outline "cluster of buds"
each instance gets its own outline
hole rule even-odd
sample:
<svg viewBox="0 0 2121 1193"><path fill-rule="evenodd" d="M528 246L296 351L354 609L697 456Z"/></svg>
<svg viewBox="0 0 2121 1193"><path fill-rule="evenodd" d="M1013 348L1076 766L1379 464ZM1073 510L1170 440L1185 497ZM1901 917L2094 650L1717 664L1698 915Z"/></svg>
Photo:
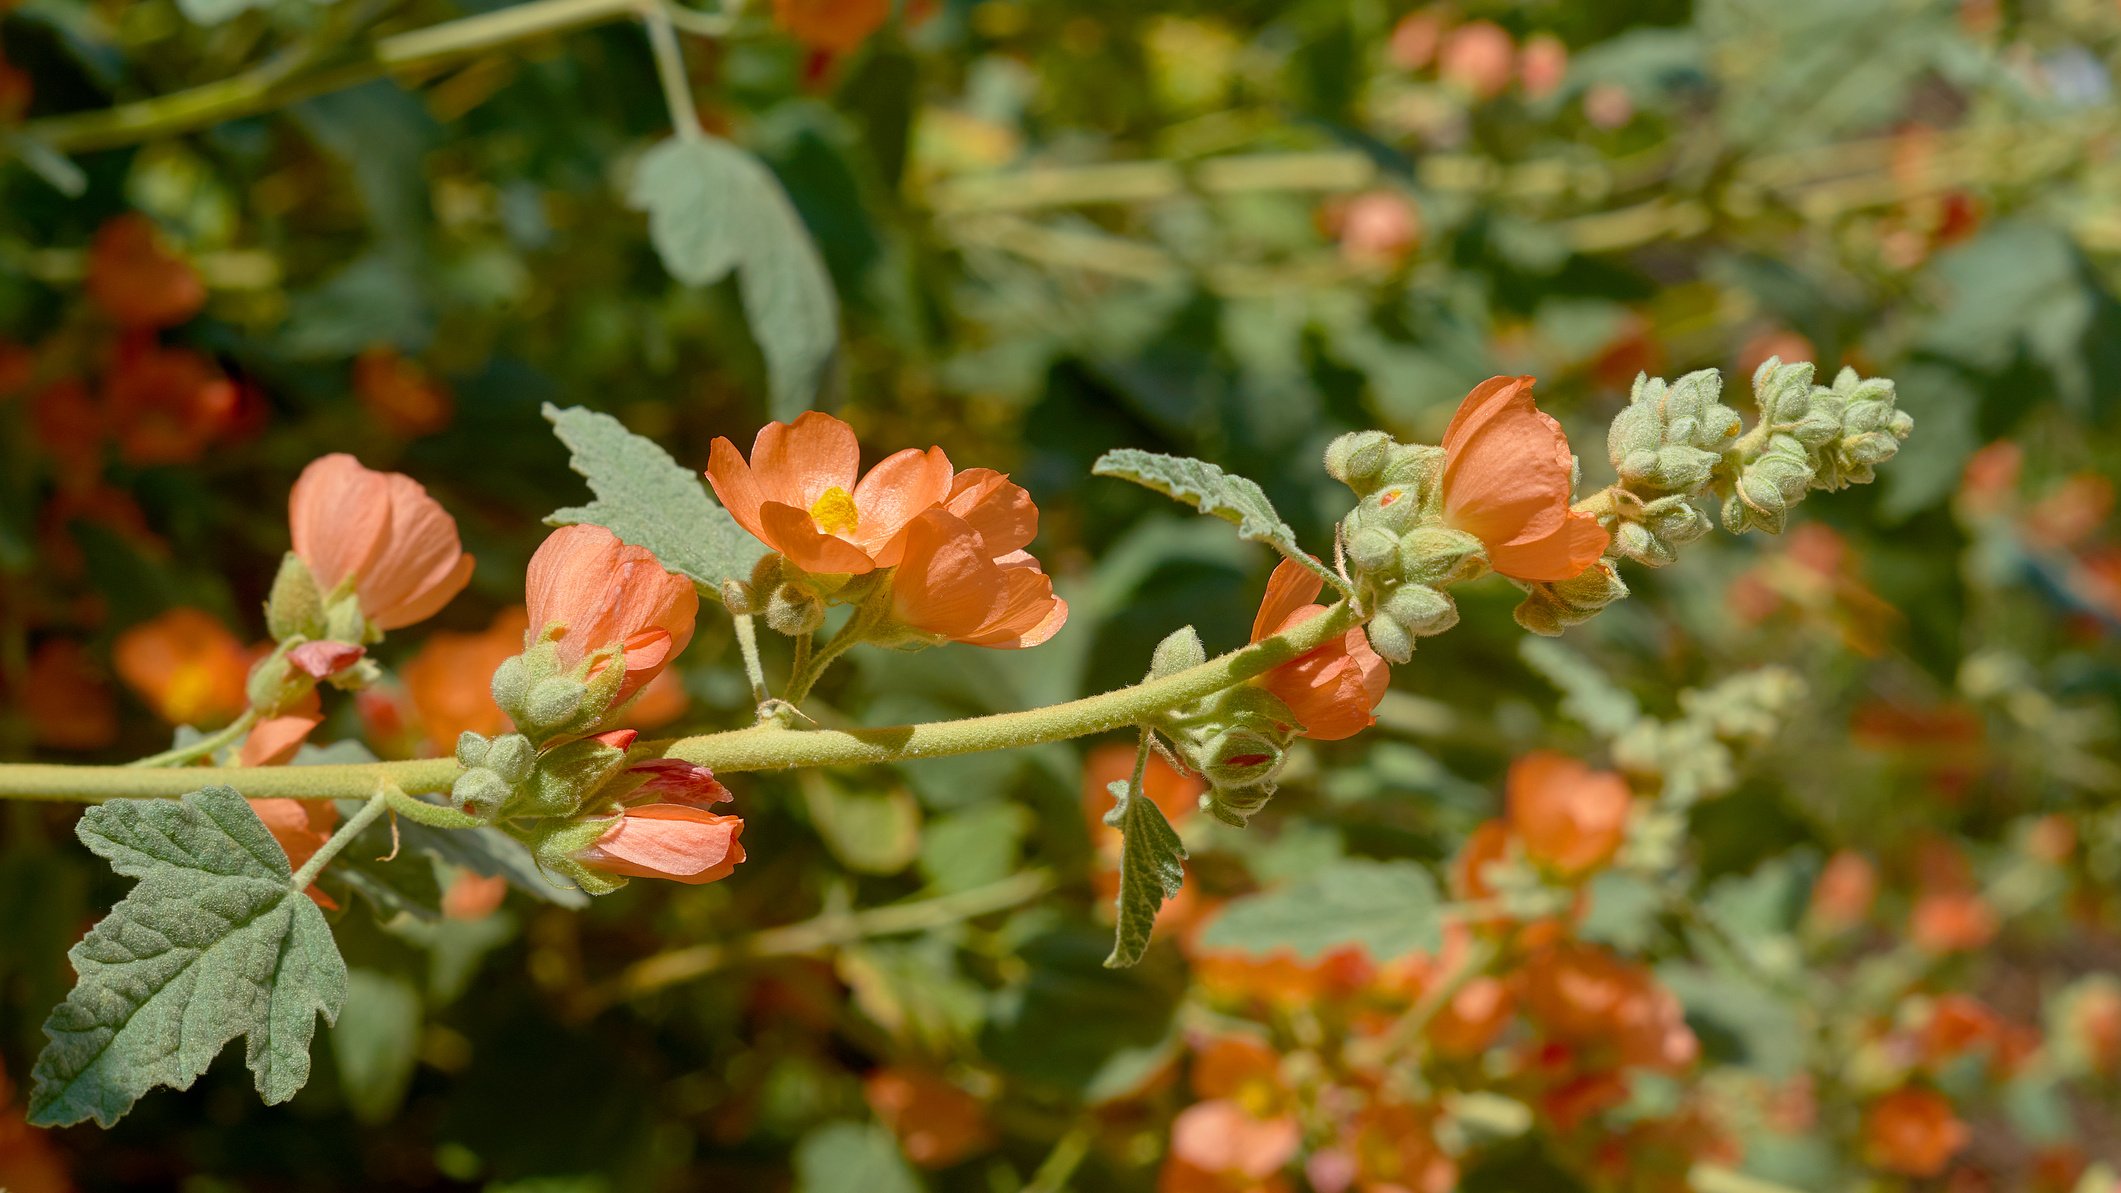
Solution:
<svg viewBox="0 0 2121 1193"><path fill-rule="evenodd" d="M1445 524L1443 475L1446 451L1436 446L1399 444L1381 430L1344 434L1326 449L1325 470L1353 490L1359 502L1340 524L1343 548L1358 599L1375 613L1367 628L1371 645L1388 663L1408 662L1418 639L1444 632L1456 625L1459 611L1446 589L1453 584L1479 578L1491 569L1481 538Z"/></svg>
<svg viewBox="0 0 2121 1193"><path fill-rule="evenodd" d="M1226 689L1198 702L1158 716L1150 724L1169 741L1182 767L1201 776L1206 785L1200 797L1201 808L1222 822L1241 828L1268 803L1299 730L1295 716L1285 703L1264 687L1246 684ZM1205 649L1196 631L1188 625L1166 637L1154 651L1148 678L1153 680L1185 671L1206 661Z"/></svg>

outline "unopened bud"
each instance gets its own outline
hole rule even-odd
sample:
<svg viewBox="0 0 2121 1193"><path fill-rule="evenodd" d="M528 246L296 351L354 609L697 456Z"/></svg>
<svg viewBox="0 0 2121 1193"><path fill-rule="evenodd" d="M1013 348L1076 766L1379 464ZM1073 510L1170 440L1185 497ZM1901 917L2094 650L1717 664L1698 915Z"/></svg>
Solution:
<svg viewBox="0 0 2121 1193"><path fill-rule="evenodd" d="M1466 532L1442 526L1426 526L1408 532L1398 543L1399 566L1405 579L1415 584L1439 586L1464 582L1485 574L1489 566L1485 545L1478 537Z"/></svg>
<svg viewBox="0 0 2121 1193"><path fill-rule="evenodd" d="M509 783L491 770L478 767L465 770L456 777L451 788L451 801L456 810L472 815L484 817L492 816L508 805L515 795L515 791Z"/></svg>
<svg viewBox="0 0 2121 1193"><path fill-rule="evenodd" d="M302 559L292 551L284 556L266 603L265 615L268 631L275 640L283 641L294 637L321 638L325 632L322 600L312 573Z"/></svg>
<svg viewBox="0 0 2121 1193"><path fill-rule="evenodd" d="M607 781L624 768L626 750L595 738L585 738L548 749L536 758L535 767L528 780L520 814L534 816L571 816L585 805Z"/></svg>
<svg viewBox="0 0 2121 1193"><path fill-rule="evenodd" d="M1268 734L1237 727L1220 734L1209 743L1202 772L1212 786L1218 789L1241 788L1268 783L1280 772L1286 760L1286 750L1280 741Z"/></svg>
<svg viewBox="0 0 2121 1193"><path fill-rule="evenodd" d="M468 730L461 732L456 744L454 755L460 766L468 769L482 766L491 748L491 742L485 737L473 731Z"/></svg>
<svg viewBox="0 0 2121 1193"><path fill-rule="evenodd" d="M813 632L823 624L825 613L824 601L807 586L785 581L773 589L765 604L765 620L770 628L783 635L796 636Z"/></svg>
<svg viewBox="0 0 2121 1193"><path fill-rule="evenodd" d="M1458 622L1458 613L1455 603L1448 595L1434 588L1417 584L1406 584L1394 591L1381 606L1380 615L1395 623L1415 637L1433 636L1449 629Z"/></svg>
<svg viewBox="0 0 2121 1193"><path fill-rule="evenodd" d="M543 822L527 841L541 869L570 881L587 894L602 895L611 893L627 885L627 878L583 865L580 856L593 848L610 830L616 820L595 818L574 821L556 820Z"/></svg>
<svg viewBox="0 0 2121 1193"><path fill-rule="evenodd" d="M481 764L512 784L519 783L529 775L537 760L537 754L531 742L522 734L506 734L493 739L488 745Z"/></svg>
<svg viewBox="0 0 2121 1193"><path fill-rule="evenodd" d="M519 727L542 736L557 730L573 719L581 709L586 693L586 685L571 678L556 676L540 681L532 687L523 705L523 722Z"/></svg>
<svg viewBox="0 0 2121 1193"><path fill-rule="evenodd" d="M1153 653L1150 674L1151 678L1162 678L1200 665L1206 658L1204 647L1196 631L1189 625L1175 631L1160 642Z"/></svg>
<svg viewBox="0 0 2121 1193"><path fill-rule="evenodd" d="M252 669L246 682L246 697L251 707L268 716L283 712L314 690L315 680L291 664L284 646L262 659Z"/></svg>
<svg viewBox="0 0 2121 1193"><path fill-rule="evenodd" d="M1216 819L1233 827L1242 828L1247 826L1251 818L1262 810L1274 793L1274 787L1270 782L1239 788L1212 788L1201 797L1200 804L1203 810Z"/></svg>
<svg viewBox="0 0 2121 1193"><path fill-rule="evenodd" d="M1354 531L1347 540L1346 549L1348 560L1358 573L1372 573L1388 568L1397 561L1400 540L1389 530L1380 526L1369 525Z"/></svg>
<svg viewBox="0 0 2121 1193"><path fill-rule="evenodd" d="M741 581L733 580L726 580L718 587L722 602L732 615L739 616L750 615L759 611L755 606L755 592L751 586Z"/></svg>
<svg viewBox="0 0 2121 1193"><path fill-rule="evenodd" d="M1398 665L1410 662L1415 646L1414 636L1391 619L1380 616L1369 622L1365 627L1365 634L1373 650L1388 663Z"/></svg>
<svg viewBox="0 0 2121 1193"><path fill-rule="evenodd" d="M1323 463L1327 473L1360 494L1366 494L1376 487L1390 461L1394 442L1384 431L1370 430L1345 434L1335 439L1326 450Z"/></svg>
<svg viewBox="0 0 2121 1193"><path fill-rule="evenodd" d="M381 635L370 626L355 595L348 593L327 604L324 610L321 637L333 640L364 643L377 640Z"/></svg>

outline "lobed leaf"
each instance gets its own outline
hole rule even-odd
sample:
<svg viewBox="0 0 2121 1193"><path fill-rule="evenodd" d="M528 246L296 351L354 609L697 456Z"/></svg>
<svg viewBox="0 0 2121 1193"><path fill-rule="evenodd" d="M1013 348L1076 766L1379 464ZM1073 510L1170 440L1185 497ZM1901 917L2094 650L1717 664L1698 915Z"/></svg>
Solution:
<svg viewBox="0 0 2121 1193"><path fill-rule="evenodd" d="M1105 964L1109 969L1137 965L1148 945L1162 904L1180 894L1184 874L1183 861L1189 856L1180 838L1155 802L1134 789L1128 780L1108 785L1116 803L1104 822L1121 830L1123 837L1115 944Z"/></svg>
<svg viewBox="0 0 2121 1193"><path fill-rule="evenodd" d="M1241 538L1266 544L1315 573L1336 588L1345 588L1339 576L1304 551L1296 540L1294 531L1283 521L1260 486L1246 478L1227 473L1214 464L1188 457L1178 457L1134 449L1114 449L1103 454L1092 468L1093 474L1130 480L1236 525Z"/></svg>
<svg viewBox="0 0 2121 1193"><path fill-rule="evenodd" d="M294 886L287 858L241 796L226 787L212 787L172 800L120 800L90 808L76 827L83 844L140 883L69 954L79 981L44 1024L50 1042L36 1064L28 1117L39 1126L64 1126L91 1118L108 1127L154 1086L189 1089L227 1043L242 1035L258 1092L269 1105L288 1100L307 1082L310 1045L318 1013L335 1022L346 995L347 971L318 906Z"/></svg>
<svg viewBox="0 0 2121 1193"><path fill-rule="evenodd" d="M547 404L542 412L571 453L570 466L587 480L597 499L588 505L558 509L546 518L548 525L589 524L604 526L625 542L651 551L668 568L693 580L702 593L719 601L723 581L746 579L764 550L710 495L700 475L679 465L659 445L630 431L611 416L577 407L563 409Z"/></svg>
<svg viewBox="0 0 2121 1193"><path fill-rule="evenodd" d="M715 137L664 141L644 155L633 181L628 203L648 214L650 239L672 276L689 285L708 285L735 271L748 321L769 369L773 416L786 420L816 404L838 351L838 304L831 282L811 236L773 173L751 154Z"/></svg>
<svg viewBox="0 0 2121 1193"><path fill-rule="evenodd" d="M1286 951L1308 961L1340 947L1355 946L1379 962L1442 947L1439 893L1427 872L1412 862L1347 859L1283 888L1234 900L1203 933L1201 947L1261 957Z"/></svg>

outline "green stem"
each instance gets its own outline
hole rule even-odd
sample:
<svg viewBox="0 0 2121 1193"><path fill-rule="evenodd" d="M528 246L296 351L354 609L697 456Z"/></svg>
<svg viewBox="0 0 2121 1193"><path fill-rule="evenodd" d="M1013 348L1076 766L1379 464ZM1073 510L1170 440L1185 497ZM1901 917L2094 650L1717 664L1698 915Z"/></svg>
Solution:
<svg viewBox="0 0 2121 1193"><path fill-rule="evenodd" d="M660 0L643 0L639 8L647 31L661 87L664 93L676 136L682 141L700 141L705 135L695 104L682 52L668 10Z"/></svg>
<svg viewBox="0 0 2121 1193"><path fill-rule="evenodd" d="M289 73L284 63L270 62L232 77L183 91L105 109L43 118L20 126L24 138L58 154L92 151L198 130L270 111L313 96L356 86L382 76L431 70L520 41L600 24L643 12L643 0L531 0L506 8L377 39L351 63L321 71Z"/></svg>
<svg viewBox="0 0 2121 1193"><path fill-rule="evenodd" d="M814 651L809 650L810 640L807 634L799 643L797 664L793 670L785 698L790 705L798 705L806 698L829 666L840 655L867 638L870 623L865 619L866 604L856 612L823 646Z"/></svg>
<svg viewBox="0 0 2121 1193"><path fill-rule="evenodd" d="M247 735L260 718L258 711L251 707L227 726L192 743L139 759L127 764L128 768L159 768L180 767L198 758L211 756L215 752Z"/></svg>
<svg viewBox="0 0 2121 1193"><path fill-rule="evenodd" d="M1361 623L1358 613L1344 602L1314 618L1254 644L1167 677L1044 708L951 721L853 730L791 729L768 725L687 738L641 743L631 752L635 761L672 756L726 773L818 766L865 765L1022 747L1111 731L1188 704L1247 681L1335 639ZM37 764L0 764L0 798L93 802L116 798L175 798L208 785L227 785L246 797L364 798L388 780L413 795L447 791L459 770L454 758L397 762L304 767L198 768L164 771Z"/></svg>
<svg viewBox="0 0 2121 1193"><path fill-rule="evenodd" d="M378 819L390 805L389 788L387 784L373 794L360 810L342 825L293 876L292 885L296 891L306 890L326 866L344 847Z"/></svg>
<svg viewBox="0 0 2121 1193"><path fill-rule="evenodd" d="M1086 1119L1074 1125L1056 1144L1028 1182L1023 1187L1021 1193L1061 1193L1068 1188L1076 1171L1087 1156L1094 1137L1091 1122Z"/></svg>
<svg viewBox="0 0 2121 1193"><path fill-rule="evenodd" d="M763 707L771 698L766 682L758 644L756 622L752 614L736 614L733 619L737 641L751 690L755 709Z"/></svg>

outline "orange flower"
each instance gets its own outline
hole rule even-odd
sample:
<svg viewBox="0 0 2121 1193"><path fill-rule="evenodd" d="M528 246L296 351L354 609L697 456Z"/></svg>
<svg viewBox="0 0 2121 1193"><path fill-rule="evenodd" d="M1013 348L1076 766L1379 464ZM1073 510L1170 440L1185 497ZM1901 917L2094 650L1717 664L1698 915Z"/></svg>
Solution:
<svg viewBox="0 0 2121 1193"><path fill-rule="evenodd" d="M1479 1056L1492 1046L1511 1022L1515 1009L1515 996L1507 983L1498 978L1482 976L1466 982L1437 1015L1427 1030L1428 1040L1438 1053L1447 1057L1465 1059Z"/></svg>
<svg viewBox="0 0 2121 1193"><path fill-rule="evenodd" d="M842 54L852 50L883 25L891 10L891 0L774 0L774 20L793 37L811 49L833 54Z"/></svg>
<svg viewBox="0 0 2121 1193"><path fill-rule="evenodd" d="M454 402L449 389L431 376L426 370L387 345L370 348L356 358L353 369L353 390L363 409L387 430L404 439L435 433L448 426L454 414Z"/></svg>
<svg viewBox="0 0 2121 1193"><path fill-rule="evenodd" d="M770 423L757 432L749 462L725 436L714 440L706 476L720 500L741 526L805 571L822 574L860 574L897 564L906 547L904 532L913 518L951 497L953 470L941 448L903 450L881 461L857 482L860 449L851 426L829 415L813 411L800 415L793 424Z"/></svg>
<svg viewBox="0 0 2121 1193"><path fill-rule="evenodd" d="M895 1134L906 1157L924 1168L943 1169L990 1145L994 1139L980 1100L939 1075L909 1067L887 1067L871 1073L864 1081L863 1094L875 1114Z"/></svg>
<svg viewBox="0 0 2121 1193"><path fill-rule="evenodd" d="M299 800L287 798L265 798L248 801L253 811L286 854L291 869L300 870L330 838L339 820L335 807L330 800ZM306 893L324 908L335 909L337 904L313 884Z"/></svg>
<svg viewBox="0 0 2121 1193"><path fill-rule="evenodd" d="M528 624L527 611L519 605L500 611L486 630L469 633L438 631L428 635L418 650L399 672L426 738L438 754L452 751L461 733L468 731L488 737L510 731L509 719L492 700L490 678L502 662L521 651Z"/></svg>
<svg viewBox="0 0 2121 1193"><path fill-rule="evenodd" d="M891 585L893 617L900 623L953 641L999 649L1027 648L1045 642L1065 624L1069 606L1053 594L1052 583L1032 556L1014 545L1020 526L997 511L1008 503L994 490L984 497L979 492L988 483L976 479L953 496L950 508L929 508L906 526L903 554ZM994 526L1006 531L995 538L986 537ZM1003 481L1000 489L1023 491ZM960 480L983 470L973 470L961 475Z"/></svg>
<svg viewBox="0 0 2121 1193"><path fill-rule="evenodd" d="M610 874L628 877L661 878L694 885L716 881L729 875L746 857L739 840L744 826L740 817L710 813L701 807L681 804L653 804L626 809L611 828L577 859L585 865Z"/></svg>
<svg viewBox="0 0 2121 1193"><path fill-rule="evenodd" d="M1555 1040L1622 1065L1673 1071L1689 1066L1698 1053L1698 1042L1685 1021L1678 999L1656 982L1649 971L1596 946L1568 941L1540 951L1528 958L1520 975L1526 1012Z"/></svg>
<svg viewBox="0 0 2121 1193"><path fill-rule="evenodd" d="M1993 938L1997 930L1995 913L1977 892L1946 890L1922 895L1915 903L1910 916L1909 930L1913 943L1919 948L1934 955L1981 948Z"/></svg>
<svg viewBox="0 0 2121 1193"><path fill-rule="evenodd" d="M153 222L139 213L126 213L107 221L97 232L89 252L86 283L88 295L120 326L130 328L159 328L186 322L203 307L207 292L198 275L185 260L165 247Z"/></svg>
<svg viewBox="0 0 2121 1193"><path fill-rule="evenodd" d="M1282 1079L1280 1055L1260 1040L1239 1034L1214 1037L1199 1049L1192 1070L1192 1089L1202 1100L1179 1113L1172 1126L1171 1154L1186 1165L1220 1176L1265 1179L1283 1168L1295 1157L1301 1142L1301 1129Z"/></svg>
<svg viewBox="0 0 2121 1193"><path fill-rule="evenodd" d="M1942 1173L1953 1156L1968 1143L1970 1135L1966 1125L1957 1118L1949 1101L1937 1091L1921 1087L1907 1087L1890 1093L1873 1104L1865 1116L1863 1127L1864 1151L1869 1162L1888 1171L1915 1177L1931 1177Z"/></svg>
<svg viewBox="0 0 2121 1193"><path fill-rule="evenodd" d="M1623 842L1633 798L1625 780L1617 773L1596 771L1576 760L1557 753L1539 750L1516 760L1510 768L1507 783L1508 822L1529 860L1567 878L1580 877L1610 861Z"/></svg>
<svg viewBox="0 0 2121 1193"><path fill-rule="evenodd" d="M40 644L32 653L23 690L16 699L29 720L33 738L42 747L66 750L93 750L107 747L116 740L118 730L116 701L106 679L80 643L69 639L51 639Z"/></svg>
<svg viewBox="0 0 2121 1193"><path fill-rule="evenodd" d="M257 724L247 736L239 752L238 766L272 766L283 765L290 761L312 731L323 719L319 716L299 713L268 718Z"/></svg>
<svg viewBox="0 0 2121 1193"><path fill-rule="evenodd" d="M574 525L560 528L547 538L530 560L526 582L529 627L526 645L558 626L555 640L562 667L570 670L601 651L615 647L623 649L624 678L613 700L613 708L640 691L690 642L699 600L691 580L668 573L650 551L624 543L600 525Z"/></svg>
<svg viewBox="0 0 2121 1193"><path fill-rule="evenodd" d="M1288 706L1303 728L1303 735L1320 741L1348 738L1376 721L1371 711L1383 697L1389 682L1388 667L1370 646L1360 626L1261 676L1257 682ZM1313 603L1323 588L1323 579L1293 561L1284 561L1274 569L1252 628L1251 641L1257 642L1323 614L1326 607Z"/></svg>
<svg viewBox="0 0 2121 1193"><path fill-rule="evenodd" d="M1357 1113L1344 1148L1356 1187L1367 1193L1448 1193L1457 1186L1457 1166L1435 1139L1434 1112L1374 1098Z"/></svg>
<svg viewBox="0 0 2121 1193"><path fill-rule="evenodd" d="M459 867L444 896L441 909L447 918L462 921L473 921L485 919L499 909L505 901L509 885L504 877L482 875L467 868Z"/></svg>
<svg viewBox="0 0 2121 1193"><path fill-rule="evenodd" d="M1533 404L1531 377L1494 377L1475 387L1462 403L1444 435L1443 502L1448 523L1483 540L1494 571L1518 580L1544 582L1568 579L1581 573L1601 556L1611 538L1594 517L1570 510L1573 467L1568 441L1557 423Z"/></svg>
<svg viewBox="0 0 2121 1193"><path fill-rule="evenodd" d="M434 614L466 587L475 559L462 551L455 522L417 481L403 475L369 470L348 454L336 453L314 460L295 482L289 500L293 549L308 567L326 601L342 586L351 586L364 616L380 631L409 626Z"/></svg>
<svg viewBox="0 0 2121 1193"><path fill-rule="evenodd" d="M216 617L194 608L176 608L127 629L115 642L114 661L118 675L164 719L172 724L204 726L226 722L241 713L249 704L245 689L250 660L244 645Z"/></svg>
<svg viewBox="0 0 2121 1193"><path fill-rule="evenodd" d="M241 403L238 390L207 357L185 349L151 349L122 358L105 381L105 425L115 430L120 457L135 466L192 463L233 424Z"/></svg>
<svg viewBox="0 0 2121 1193"><path fill-rule="evenodd" d="M1828 931L1842 931L1859 924L1867 917L1876 896L1878 883L1876 870L1866 858L1852 851L1842 849L1827 861L1814 885L1809 911L1813 920Z"/></svg>

